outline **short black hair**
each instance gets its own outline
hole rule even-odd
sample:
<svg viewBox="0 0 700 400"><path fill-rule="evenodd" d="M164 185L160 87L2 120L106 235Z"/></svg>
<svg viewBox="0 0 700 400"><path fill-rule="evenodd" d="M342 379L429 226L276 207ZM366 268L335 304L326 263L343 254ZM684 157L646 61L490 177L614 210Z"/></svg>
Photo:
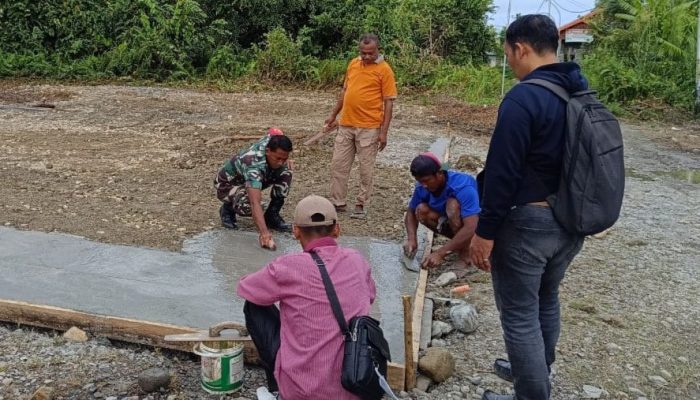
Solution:
<svg viewBox="0 0 700 400"><path fill-rule="evenodd" d="M509 25L506 31L506 41L511 48L514 48L516 43L524 43L528 44L540 55L549 52L557 53L559 41L559 31L553 20L549 16L538 14L524 15L519 17Z"/></svg>
<svg viewBox="0 0 700 400"><path fill-rule="evenodd" d="M379 39L377 35L375 34L368 33L364 33L360 38L359 43L367 45L371 43L375 43L379 48L380 44Z"/></svg>
<svg viewBox="0 0 700 400"><path fill-rule="evenodd" d="M309 237L309 236L322 237L330 236L333 232L336 226L336 222L331 225L314 226L302 227L298 227L304 236Z"/></svg>
<svg viewBox="0 0 700 400"><path fill-rule="evenodd" d="M427 176L434 175L439 172L442 171L442 167L436 160L429 156L421 154L414 158L410 166L410 170L413 177L417 179Z"/></svg>
<svg viewBox="0 0 700 400"><path fill-rule="evenodd" d="M270 138L266 148L272 151L276 151L277 149L281 149L287 152L292 152L293 148L291 139L284 135L274 135L270 137Z"/></svg>

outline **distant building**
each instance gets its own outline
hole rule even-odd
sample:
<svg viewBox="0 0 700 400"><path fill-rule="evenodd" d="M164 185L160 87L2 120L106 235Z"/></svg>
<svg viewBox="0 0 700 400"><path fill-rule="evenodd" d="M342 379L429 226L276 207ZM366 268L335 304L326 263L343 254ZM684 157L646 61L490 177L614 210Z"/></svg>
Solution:
<svg viewBox="0 0 700 400"><path fill-rule="evenodd" d="M498 56L495 52L489 51L490 52L486 52L487 62L490 67L496 67L501 65L501 57Z"/></svg>
<svg viewBox="0 0 700 400"><path fill-rule="evenodd" d="M558 53L560 61L573 61L577 62L581 55L585 52L587 44L593 42L593 34L587 22L593 17L599 13L595 10L574 20L560 27L559 30L560 43Z"/></svg>

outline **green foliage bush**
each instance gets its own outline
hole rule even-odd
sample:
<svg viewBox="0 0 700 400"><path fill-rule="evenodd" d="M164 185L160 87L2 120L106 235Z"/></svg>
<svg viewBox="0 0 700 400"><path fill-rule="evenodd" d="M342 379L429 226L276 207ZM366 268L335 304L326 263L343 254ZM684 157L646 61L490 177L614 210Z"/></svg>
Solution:
<svg viewBox="0 0 700 400"><path fill-rule="evenodd" d="M601 98L610 103L618 103L623 109L627 106L637 107L640 100L648 99L690 110L694 102L694 79L697 18L697 0L602 0L604 11L593 23L595 37L592 50L583 60L583 67L591 82L591 86L598 90Z"/></svg>
<svg viewBox="0 0 700 400"><path fill-rule="evenodd" d="M283 28L276 28L265 35L265 42L263 48L254 47L255 51L255 66L254 70L257 77L264 80L288 82L304 82L313 76L314 71L319 61L313 57L305 55L301 52L301 44L291 39Z"/></svg>
<svg viewBox="0 0 700 400"><path fill-rule="evenodd" d="M492 6L492 0L271 0L114 0L107 2L95 0L62 0L58 2L17 0L0 4L0 53L0 76L37 76L61 78L103 78L127 76L139 79L236 79L247 75L253 78L324 87L341 84L347 61L357 54L357 40L362 32L373 32L380 36L384 53L397 64L397 74L402 84L417 87L429 87L437 64L445 60L455 63L483 60L486 51L495 47L494 33L485 25L485 14Z"/></svg>

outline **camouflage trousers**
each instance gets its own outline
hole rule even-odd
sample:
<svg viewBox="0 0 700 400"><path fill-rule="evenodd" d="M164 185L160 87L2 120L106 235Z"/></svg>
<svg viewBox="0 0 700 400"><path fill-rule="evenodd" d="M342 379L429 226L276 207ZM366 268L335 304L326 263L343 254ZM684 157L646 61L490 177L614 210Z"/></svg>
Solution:
<svg viewBox="0 0 700 400"><path fill-rule="evenodd" d="M252 211L245 184L233 185L227 181L215 179L215 187L217 191L217 198L222 202L230 204L232 209L236 215L247 217L252 216ZM289 192L292 176L292 172L288 170L280 174L279 178L272 182L264 182L261 191L271 187L270 198L286 198ZM263 209L265 206L265 202L263 202Z"/></svg>

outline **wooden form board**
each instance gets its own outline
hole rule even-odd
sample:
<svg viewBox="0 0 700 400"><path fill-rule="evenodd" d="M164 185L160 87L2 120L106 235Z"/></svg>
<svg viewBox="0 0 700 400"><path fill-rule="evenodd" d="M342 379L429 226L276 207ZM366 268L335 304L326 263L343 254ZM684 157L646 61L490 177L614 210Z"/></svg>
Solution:
<svg viewBox="0 0 700 400"><path fill-rule="evenodd" d="M133 319L94 314L51 306L41 305L18 301L0 299L0 321L16 323L64 331L74 326L86 331L93 335L106 337L111 339L183 351L192 352L193 342L166 342L163 338L167 335L189 333L195 333L199 331L193 328L153 322ZM244 341L245 362L252 364L258 364L258 354L252 341Z"/></svg>
<svg viewBox="0 0 700 400"><path fill-rule="evenodd" d="M163 338L167 335L191 333L198 333L198 329L154 322L87 313L53 306L40 305L18 301L0 299L0 321L8 322L64 331L74 326L86 331L93 335L102 336L112 339L121 341L171 349L192 353L194 342L166 342ZM404 364L388 363L387 381L394 390L403 390L404 386L405 372ZM252 341L248 340L242 342L244 346L245 362L249 364L258 364L259 355Z"/></svg>

